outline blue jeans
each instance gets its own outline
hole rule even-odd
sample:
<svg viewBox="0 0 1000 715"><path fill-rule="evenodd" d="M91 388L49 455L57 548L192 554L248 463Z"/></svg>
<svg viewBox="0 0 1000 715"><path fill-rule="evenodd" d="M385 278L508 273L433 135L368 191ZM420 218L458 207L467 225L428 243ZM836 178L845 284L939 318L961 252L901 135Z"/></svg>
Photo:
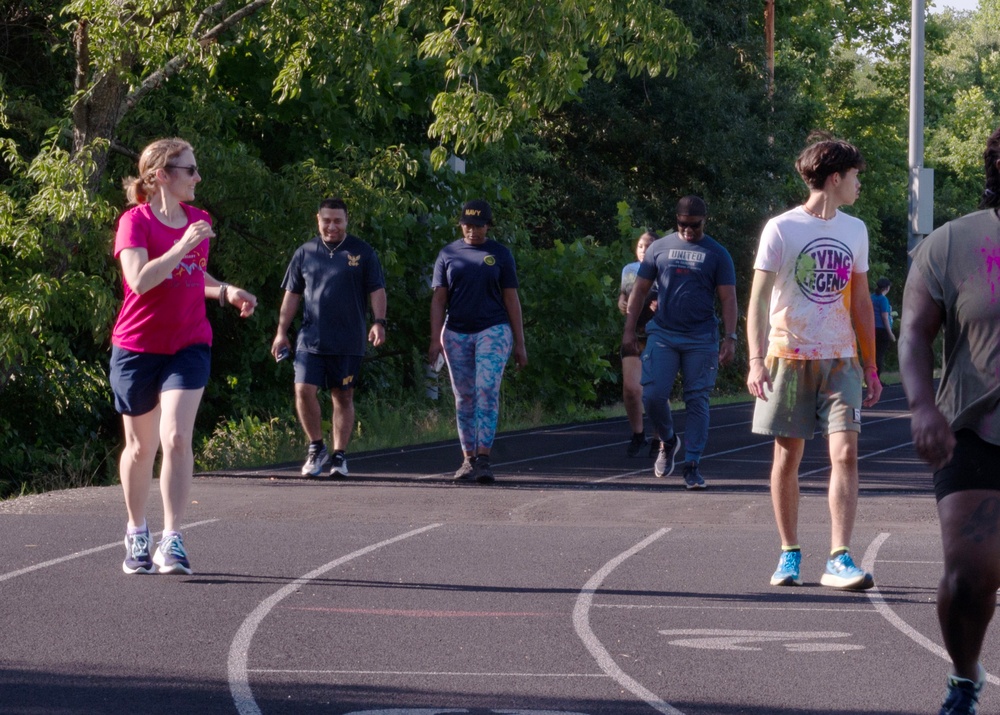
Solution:
<svg viewBox="0 0 1000 715"><path fill-rule="evenodd" d="M648 341L642 356L643 403L651 422L662 440L669 440L675 435L669 401L678 370L682 373L683 397L687 411L684 461L699 463L707 441L709 425L709 396L715 385L718 371L718 338L716 332L704 335L692 336L666 331L651 320L647 325Z"/></svg>

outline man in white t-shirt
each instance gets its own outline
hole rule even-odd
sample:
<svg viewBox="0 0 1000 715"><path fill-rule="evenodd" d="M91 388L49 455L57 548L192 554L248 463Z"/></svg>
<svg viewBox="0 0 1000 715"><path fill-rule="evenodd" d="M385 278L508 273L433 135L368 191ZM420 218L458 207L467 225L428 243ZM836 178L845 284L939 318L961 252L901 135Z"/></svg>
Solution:
<svg viewBox="0 0 1000 715"><path fill-rule="evenodd" d="M866 166L858 149L843 141L824 139L808 146L798 157L795 167L811 192L806 202L768 221L760 238L748 314L749 392L757 398L752 431L775 437L770 493L783 550L770 584L777 586L800 585L801 550L798 542L799 468L806 438L810 440L818 427L827 438L831 463L829 498L831 517L831 552L820 584L841 589L866 589L874 586L873 576L855 565L848 550L857 510L858 486L857 458L861 408L876 404L882 389L876 373L873 311L868 284L868 234L863 222L838 210L854 204L860 192L859 172ZM856 354L860 342L861 365Z"/></svg>

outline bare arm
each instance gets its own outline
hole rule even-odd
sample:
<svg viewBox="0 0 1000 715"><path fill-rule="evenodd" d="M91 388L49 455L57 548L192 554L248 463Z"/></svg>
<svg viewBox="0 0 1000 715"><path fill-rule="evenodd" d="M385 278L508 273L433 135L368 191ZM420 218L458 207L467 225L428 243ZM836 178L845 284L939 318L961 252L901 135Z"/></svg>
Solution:
<svg viewBox="0 0 1000 715"><path fill-rule="evenodd" d="M186 255L204 241L215 236L211 226L207 221L202 220L189 224L181 239L162 255L154 259L149 259L147 250L143 248L127 248L121 251L119 255L125 280L134 293L141 295L168 279Z"/></svg>
<svg viewBox="0 0 1000 715"><path fill-rule="evenodd" d="M513 355L518 369L526 366L528 361L523 328L522 310L517 290L513 288L504 288L503 293L503 300L513 333Z"/></svg>
<svg viewBox="0 0 1000 715"><path fill-rule="evenodd" d="M944 322L944 312L930 295L919 269L915 265L910 268L904 293L899 345L899 361L902 380L911 413L911 430L915 448L919 456L936 470L951 460L955 444L955 438L949 424L935 403L933 380L934 358L933 343Z"/></svg>
<svg viewBox="0 0 1000 715"><path fill-rule="evenodd" d="M773 389L772 381L764 359L767 355L768 343L769 313L771 295L775 280L776 273L757 269L754 273L749 302L747 321L749 368L747 383L749 393L758 399L767 400L766 392Z"/></svg>
<svg viewBox="0 0 1000 715"><path fill-rule="evenodd" d="M889 327L891 320L889 313L883 311L881 315L882 324L884 325L886 330L889 332L890 338L894 341L896 341L896 338L893 332Z"/></svg>
<svg viewBox="0 0 1000 715"><path fill-rule="evenodd" d="M448 300L447 288L443 286L433 288L430 313L430 341L428 351L428 363L434 365L442 352L441 336L444 324Z"/></svg>
<svg viewBox="0 0 1000 715"><path fill-rule="evenodd" d="M380 288L370 293L369 299L373 316L377 321L379 319L384 320L386 316L387 304L387 298L385 288ZM369 331L368 339L374 347L378 347L384 343L386 338L385 327L378 323L373 323Z"/></svg>
<svg viewBox="0 0 1000 715"><path fill-rule="evenodd" d="M874 310L868 288L867 273L852 273L849 286L851 319L860 349L866 388L865 396L862 403L863 407L869 407L877 403L883 390L877 374L875 341Z"/></svg>
<svg viewBox="0 0 1000 715"><path fill-rule="evenodd" d="M207 273L203 274L205 278L205 291L206 299L218 300L222 291L222 285L226 286L224 297L225 301L239 309L241 317L246 318L253 314L257 305L257 298L250 292L231 284L225 284Z"/></svg>
<svg viewBox="0 0 1000 715"><path fill-rule="evenodd" d="M276 359L282 348L290 348L290 345L287 334L293 320L298 311L302 295L286 291L283 298L279 313L278 325L276 335L272 343L271 353Z"/></svg>
<svg viewBox="0 0 1000 715"><path fill-rule="evenodd" d="M637 277L627 301L626 317L622 340L622 347L626 354L639 355L638 344L635 333L636 325L646 300L649 291L652 285L652 281L641 277Z"/></svg>
<svg viewBox="0 0 1000 715"><path fill-rule="evenodd" d="M722 311L723 333L727 335L736 332L738 309L735 285L721 285L716 288L717 295L721 305ZM735 341L724 337L720 345L719 361L721 365L727 365L733 360L735 353Z"/></svg>

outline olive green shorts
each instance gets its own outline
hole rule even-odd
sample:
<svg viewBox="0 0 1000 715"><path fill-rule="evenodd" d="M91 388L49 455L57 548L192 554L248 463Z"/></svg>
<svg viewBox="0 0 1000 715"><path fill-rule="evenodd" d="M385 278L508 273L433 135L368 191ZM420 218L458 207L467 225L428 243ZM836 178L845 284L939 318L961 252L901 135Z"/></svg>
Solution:
<svg viewBox="0 0 1000 715"><path fill-rule="evenodd" d="M845 431L860 432L861 412L863 392L863 372L856 358L797 360L767 356L765 363L772 379L773 389L766 400L756 399L751 431L757 434L806 439L810 439L818 427L824 435Z"/></svg>

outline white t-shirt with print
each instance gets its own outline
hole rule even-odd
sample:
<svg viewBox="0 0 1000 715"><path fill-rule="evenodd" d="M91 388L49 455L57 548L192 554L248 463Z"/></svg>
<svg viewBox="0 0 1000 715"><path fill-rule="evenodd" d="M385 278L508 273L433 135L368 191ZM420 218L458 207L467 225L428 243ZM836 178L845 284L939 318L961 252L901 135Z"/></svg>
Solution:
<svg viewBox="0 0 1000 715"><path fill-rule="evenodd" d="M850 281L853 274L866 274L868 270L868 236L865 224L859 219L839 211L829 220L817 219L799 206L768 221L763 229L754 268L776 274L770 301L770 328L768 354L782 358L807 360L857 357L857 341L851 318L850 301Z"/></svg>

